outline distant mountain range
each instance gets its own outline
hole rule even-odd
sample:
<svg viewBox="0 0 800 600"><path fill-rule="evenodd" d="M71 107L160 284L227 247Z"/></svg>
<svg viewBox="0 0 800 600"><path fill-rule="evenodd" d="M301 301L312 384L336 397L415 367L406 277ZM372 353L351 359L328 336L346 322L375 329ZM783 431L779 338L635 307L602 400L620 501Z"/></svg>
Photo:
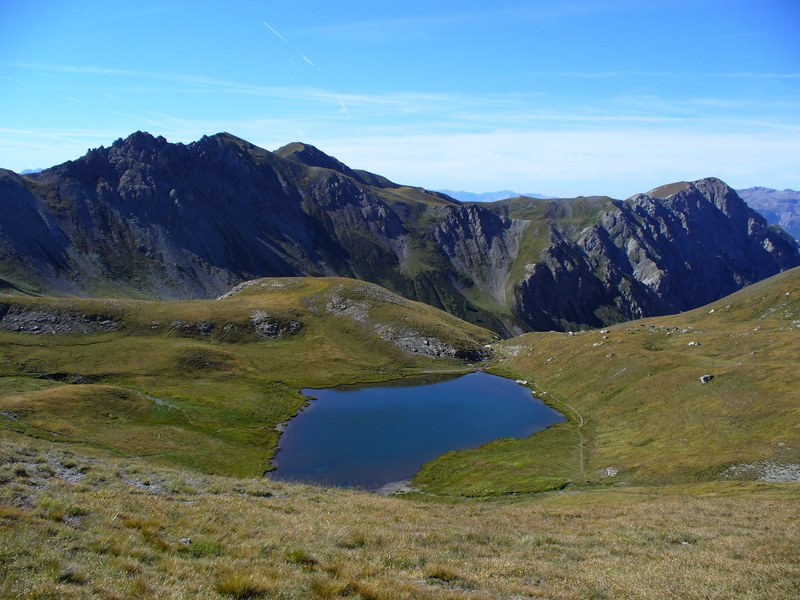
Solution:
<svg viewBox="0 0 800 600"><path fill-rule="evenodd" d="M506 335L532 330L573 329L695 308L800 263L797 241L748 207L732 188L713 178L667 185L623 201L602 197L550 200L524 197L494 202L465 204L445 194L394 183L382 176L352 169L310 145L294 142L272 153L224 132L184 146L139 132L66 163L24 176L0 169L0 288L18 293L152 297L174 299L217 297L242 281L264 276L335 275L370 281Z"/></svg>
<svg viewBox="0 0 800 600"><path fill-rule="evenodd" d="M761 214L772 224L778 224L795 238L800 240L800 191L787 189L782 191L764 187L754 187L737 191L740 197Z"/></svg>
<svg viewBox="0 0 800 600"><path fill-rule="evenodd" d="M465 191L454 191L445 189L435 190L463 202L490 202L523 196L532 198L543 199L550 199L551 197L534 193L520 193L509 190L505 190L493 192L474 193Z"/></svg>

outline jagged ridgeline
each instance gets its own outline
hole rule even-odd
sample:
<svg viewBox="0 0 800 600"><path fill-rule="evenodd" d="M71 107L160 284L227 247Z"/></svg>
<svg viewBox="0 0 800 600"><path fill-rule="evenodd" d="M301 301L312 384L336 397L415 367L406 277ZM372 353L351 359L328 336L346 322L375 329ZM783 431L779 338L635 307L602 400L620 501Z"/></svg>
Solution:
<svg viewBox="0 0 800 600"><path fill-rule="evenodd" d="M601 197L552 200L521 198L483 204L465 204L439 193L393 183L384 177L350 168L311 146L296 142L272 153L224 132L183 146L141 132L40 173L23 176L0 169L0 285L6 291L40 294L101 295L170 299L215 298L242 281L268 276L343 276L376 283L404 296L441 308L468 321L508 335L530 330L572 329L685 310L699 306L800 263L797 242L753 211L724 183L715 179L669 185L622 201Z"/></svg>

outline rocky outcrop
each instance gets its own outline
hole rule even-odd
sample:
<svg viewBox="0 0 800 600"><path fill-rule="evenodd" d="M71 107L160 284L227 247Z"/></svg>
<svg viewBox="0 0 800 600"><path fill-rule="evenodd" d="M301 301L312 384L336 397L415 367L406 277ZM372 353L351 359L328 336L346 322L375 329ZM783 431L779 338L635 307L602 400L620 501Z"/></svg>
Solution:
<svg viewBox="0 0 800 600"><path fill-rule="evenodd" d="M7 304L0 304L0 329L37 335L74 334L89 334L115 331L124 326L122 322L106 315L88 314L78 311L64 312L45 307L29 307Z"/></svg>
<svg viewBox="0 0 800 600"><path fill-rule="evenodd" d="M514 259L518 253L523 232L530 222L502 217L476 205L447 207L441 211L445 217L433 226L433 237L446 256L454 272L469 278L461 284L461 288L469 288L475 285L486 295L501 304L506 302L510 271Z"/></svg>
<svg viewBox="0 0 800 600"><path fill-rule="evenodd" d="M768 226L764 218L748 207L734 191L718 179L709 178L691 183L682 182L637 195L623 202L616 202L602 213L597 223L585 229L573 240L564 239L555 230L551 235L551 245L541 253L539 262L531 265L517 292L517 309L521 318L537 328L574 328L584 325L596 326L610 322L684 311L710 302L750 284L797 265L800 260L796 241L779 229Z"/></svg>
<svg viewBox="0 0 800 600"><path fill-rule="evenodd" d="M282 337L296 335L302 331L303 327L303 323L296 319L282 319L269 314L263 311L257 310L250 315L250 320L257 338L264 339L276 339Z"/></svg>
<svg viewBox="0 0 800 600"><path fill-rule="evenodd" d="M505 335L533 329L573 329L693 308L800 262L796 242L749 209L730 187L715 179L673 184L621 201L598 197L569 200L516 199L486 204L462 204L442 194L399 185L377 175L352 169L308 144L291 144L273 154L228 134L217 134L184 146L141 132L91 151L79 159L24 177L0 170L0 290L79 295L107 294L172 299L216 297L243 281L271 276L343 276L377 283L405 297L425 302ZM274 327L264 324L267 338Z"/></svg>

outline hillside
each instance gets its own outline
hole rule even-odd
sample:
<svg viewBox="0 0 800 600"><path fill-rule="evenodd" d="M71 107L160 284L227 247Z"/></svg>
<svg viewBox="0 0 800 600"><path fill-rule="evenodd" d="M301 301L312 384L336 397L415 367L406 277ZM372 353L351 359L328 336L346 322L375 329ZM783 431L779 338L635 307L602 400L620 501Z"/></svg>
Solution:
<svg viewBox="0 0 800 600"><path fill-rule="evenodd" d="M795 364L800 352L800 269L792 269L695 311L667 317L654 318L576 334L531 333L495 345L497 371L528 380L536 392L571 419L525 441L500 441L476 450L449 454L426 466L416 481L430 492L463 495L495 495L558 488L568 482L610 485L657 485L740 480L800 481L800 430L797 417L800 406L800 375ZM706 384L700 380L705 374L713 377Z"/></svg>
<svg viewBox="0 0 800 600"><path fill-rule="evenodd" d="M571 330L694 308L800 263L797 243L746 206L733 190L715 178L677 184L670 195L658 190L623 201L601 198L554 200L518 199L485 204L463 204L445 195L394 183L383 177L351 168L307 144L292 143L272 153L228 134L217 134L183 146L139 132L70 162L26 176L0 170L0 287L14 293L177 299L212 298L243 281L266 276L340 276L369 281L507 336L531 330Z"/></svg>
<svg viewBox="0 0 800 600"><path fill-rule="evenodd" d="M256 476L268 469L279 436L277 426L291 417L306 402L299 389L357 382L383 381L420 373L466 369L467 361L480 361L492 334L426 305L406 300L372 284L344 279L287 279L258 280L244 284L220 300L173 302L130 300L2 298L0 307L0 426L35 438L84 445L123 456L148 456L159 463L185 466L213 473Z"/></svg>
<svg viewBox="0 0 800 600"><path fill-rule="evenodd" d="M797 553L799 490L800 467L796 362L800 321L800 269L791 270L696 311L581 333L533 333L493 344L492 370L528 379L536 391L571 420L525 440L500 440L475 450L451 453L429 464L416 480L426 493L397 498L277 482L262 478L274 427L299 407L301 386L388 379L417 372L464 369L464 361L430 355L479 352L492 336L436 310L357 281L332 279L272 279L250 282L219 301L170 302L4 298L0 334L0 539L0 596L278 598L442 599L495 598L790 598L800 583ZM423 357L404 341L416 339L436 351Z"/></svg>

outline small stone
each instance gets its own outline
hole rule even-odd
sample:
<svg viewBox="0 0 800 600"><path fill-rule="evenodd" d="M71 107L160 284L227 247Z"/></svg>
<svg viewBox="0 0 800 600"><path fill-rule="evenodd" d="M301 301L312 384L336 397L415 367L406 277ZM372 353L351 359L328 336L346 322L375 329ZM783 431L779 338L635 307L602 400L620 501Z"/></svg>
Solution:
<svg viewBox="0 0 800 600"><path fill-rule="evenodd" d="M714 375L710 374L705 374L707 375L702 375L699 379L702 384L705 384L710 382L714 377Z"/></svg>
<svg viewBox="0 0 800 600"><path fill-rule="evenodd" d="M192 539L189 537L184 538L180 539L180 543L187 546L191 544L192 543Z"/></svg>
<svg viewBox="0 0 800 600"><path fill-rule="evenodd" d="M688 343L688 346L693 347L698 347L701 345L700 342L694 341L692 341Z"/></svg>

